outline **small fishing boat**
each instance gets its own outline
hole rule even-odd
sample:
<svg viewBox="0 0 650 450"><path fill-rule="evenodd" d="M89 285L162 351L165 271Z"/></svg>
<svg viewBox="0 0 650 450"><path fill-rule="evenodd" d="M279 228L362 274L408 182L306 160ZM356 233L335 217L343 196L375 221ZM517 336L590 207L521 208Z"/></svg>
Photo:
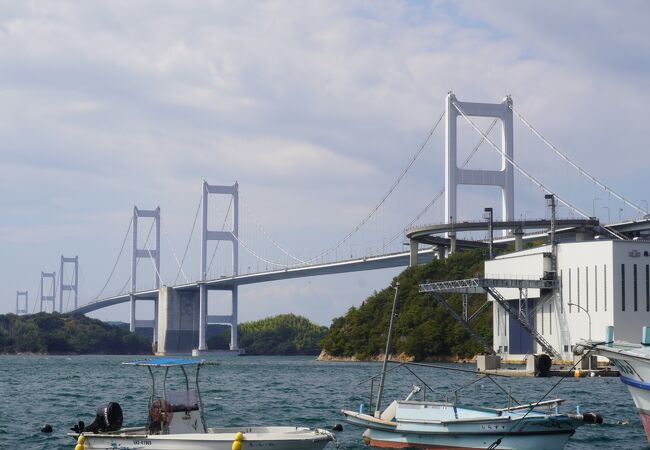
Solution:
<svg viewBox="0 0 650 450"><path fill-rule="evenodd" d="M499 409L465 406L451 402L415 401L408 399L393 402L377 416L358 412L343 410L347 422L353 425L366 428L362 438L367 445L383 448L404 448L411 447L423 449L478 449L555 450L562 449L578 427L586 423L602 423L602 417L594 413L578 414L563 414L557 410L563 399L557 399Z"/></svg>
<svg viewBox="0 0 650 450"><path fill-rule="evenodd" d="M608 326L606 332L606 341L602 342L588 341L580 341L573 351L577 355L585 355L589 353L606 357L620 372L620 379L627 387L635 404L645 431L649 443L650 441L650 327L642 327L642 339L640 344L621 341L614 341L614 330L613 326Z"/></svg>
<svg viewBox="0 0 650 450"><path fill-rule="evenodd" d="M207 428L205 421L199 387L199 371L201 367L215 364L201 360L161 358L149 360L143 360L124 363L128 365L146 367L151 375L152 389L149 397L147 418L145 426L122 428L123 418L120 404L112 402L101 405L98 409L94 422L88 426L80 421L73 429L74 433L69 433L78 441L75 450L115 449L186 450L321 450L326 444L334 439L330 431L301 427L279 426L246 426L226 428ZM169 379L170 368L182 374L180 384ZM191 388L186 367L195 367L194 387ZM158 369L163 370L162 380L157 379Z"/></svg>
<svg viewBox="0 0 650 450"><path fill-rule="evenodd" d="M364 428L363 439L367 445L383 448L457 449L548 450L562 449L578 427L586 423L603 423L602 416L592 413L563 414L559 410L559 406L564 400L558 399L512 406L512 396L508 394L508 407L499 409L462 405L457 402L413 400L422 389L415 385L404 400L394 400L382 411L380 407L389 353L398 290L396 286L387 340L385 355L374 414L363 412L363 405L358 412L349 410L341 411L349 424Z"/></svg>

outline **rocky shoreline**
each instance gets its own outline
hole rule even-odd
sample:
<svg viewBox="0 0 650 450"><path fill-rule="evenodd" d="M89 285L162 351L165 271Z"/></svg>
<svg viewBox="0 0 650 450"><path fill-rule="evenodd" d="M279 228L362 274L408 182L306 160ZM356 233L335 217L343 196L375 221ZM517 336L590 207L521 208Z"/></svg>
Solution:
<svg viewBox="0 0 650 450"><path fill-rule="evenodd" d="M324 350L323 349L316 359L317 361L336 362L381 362L384 358L384 353L363 359L359 359L353 356L351 357L335 356L331 355ZM430 357L421 362L436 362L459 363L475 363L477 357L465 358L454 356L443 356ZM415 357L411 355L401 353L396 355L391 355L391 360L402 362L415 362Z"/></svg>

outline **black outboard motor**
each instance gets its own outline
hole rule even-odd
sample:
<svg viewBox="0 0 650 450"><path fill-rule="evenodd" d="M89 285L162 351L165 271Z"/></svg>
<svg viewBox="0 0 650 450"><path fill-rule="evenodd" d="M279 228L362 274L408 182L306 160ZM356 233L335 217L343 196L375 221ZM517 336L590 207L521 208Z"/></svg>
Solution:
<svg viewBox="0 0 650 450"><path fill-rule="evenodd" d="M99 406L93 423L85 427L85 431L96 433L115 431L119 430L122 426L123 420L123 415L122 410L119 404L114 402L109 402Z"/></svg>

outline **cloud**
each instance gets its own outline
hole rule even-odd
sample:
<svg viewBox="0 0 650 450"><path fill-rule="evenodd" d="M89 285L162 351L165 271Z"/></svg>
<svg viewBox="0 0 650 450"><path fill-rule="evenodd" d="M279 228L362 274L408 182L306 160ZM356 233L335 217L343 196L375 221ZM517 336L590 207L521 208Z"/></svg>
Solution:
<svg viewBox="0 0 650 450"><path fill-rule="evenodd" d="M24 2L2 4L0 11L0 134L1 244L14 261L5 274L21 286L62 253L79 251L89 291L98 291L111 268L134 204L142 208L161 206L163 217L163 272L173 279L176 269L167 240L179 257L188 246L188 273L198 270L198 228L187 244L203 179L216 185L238 182L250 213L242 208L242 238L270 260L287 260L254 223L293 254L314 255L346 237L381 200L442 111L446 92L453 89L460 100L496 102L510 92L517 108L552 141L582 165L632 198L649 196L638 186L648 162L648 127L643 123L649 99L650 39L644 32L650 9L644 2L548 2L543 6L519 2L209 2ZM398 233L394 245L401 248L399 232L444 185L442 129L438 130L406 178L359 232L335 251L335 256L367 253ZM588 211L599 194L560 164L520 124L516 125L516 160ZM528 216L543 216L543 203L530 205L541 193L522 180L517 192L518 210L530 210ZM487 194L462 200L468 218L498 196ZM350 276L338 293L346 304L361 301ZM286 305L300 305L305 292L285 290ZM487 164L495 158L485 145L473 165ZM442 200L421 221L442 220ZM391 278L369 277L368 290L381 288ZM462 137L471 150L478 137L470 129ZM14 287L5 283L1 295L12 300ZM255 259L242 253L242 264L255 266Z"/></svg>

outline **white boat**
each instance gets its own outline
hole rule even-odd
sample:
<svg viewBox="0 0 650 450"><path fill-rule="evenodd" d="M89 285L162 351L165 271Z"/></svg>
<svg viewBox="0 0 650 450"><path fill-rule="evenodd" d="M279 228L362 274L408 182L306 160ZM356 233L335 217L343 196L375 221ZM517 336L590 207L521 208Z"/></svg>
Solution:
<svg viewBox="0 0 650 450"><path fill-rule="evenodd" d="M577 414L563 414L558 411L562 399L558 399L500 409L466 406L450 402L412 401L410 393L406 400L392 402L378 417L360 412L343 410L347 423L366 428L362 438L367 445L383 448L404 448L411 447L423 449L484 449L489 448L525 450L555 450L562 449L578 427L586 423L602 423L602 418L595 413Z"/></svg>
<svg viewBox="0 0 650 450"><path fill-rule="evenodd" d="M415 401L414 397L422 390L416 385L403 402L394 400L382 412L380 407L391 339L397 296L396 288L388 334L384 360L374 414L365 414L362 406L359 411L341 410L349 424L365 428L363 439L367 445L383 448L458 449L539 450L561 450L578 427L586 423L602 423L602 416L593 413L579 414L564 414L559 412L559 406L564 400L558 399L498 409L463 405L453 402ZM509 406L512 399L509 394Z"/></svg>
<svg viewBox="0 0 650 450"><path fill-rule="evenodd" d="M135 361L123 364L147 367L152 378L152 387L145 426L122 428L123 418L121 408L118 403L109 403L99 406L94 423L86 427L81 421L70 435L77 439L75 450L112 450L116 449L187 450L321 450L326 444L334 439L330 431L301 427L279 426L248 426L224 428L208 428L205 423L198 381L199 371L202 366L213 364L200 360L163 358L159 359ZM172 381L168 377L170 368L178 369L182 373L180 389L177 381L175 390L170 387ZM186 367L195 366L195 388L191 389ZM161 382L157 384L154 371L157 367L165 371Z"/></svg>
<svg viewBox="0 0 650 450"><path fill-rule="evenodd" d="M621 341L614 341L614 332L613 327L609 326L606 333L607 337L606 342L581 341L576 347L574 351L578 355L588 352L608 358L613 365L620 371L620 379L627 387L635 404L645 431L649 443L650 441L650 328L643 326L641 343L637 344Z"/></svg>

